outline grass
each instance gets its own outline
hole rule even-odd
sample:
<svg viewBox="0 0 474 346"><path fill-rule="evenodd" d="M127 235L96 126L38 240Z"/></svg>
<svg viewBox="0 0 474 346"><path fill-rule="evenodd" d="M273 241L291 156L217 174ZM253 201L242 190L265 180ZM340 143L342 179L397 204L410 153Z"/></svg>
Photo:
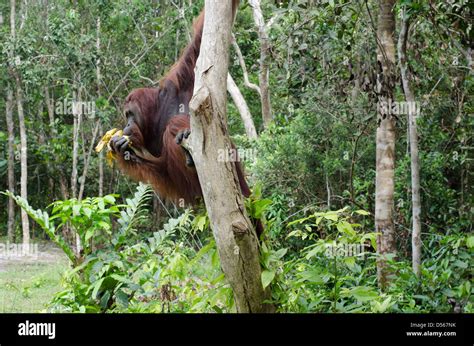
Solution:
<svg viewBox="0 0 474 346"><path fill-rule="evenodd" d="M6 266L5 271L0 271L0 313L18 313L38 312L44 309L46 304L50 301L54 293L58 292L61 288L60 283L61 276L67 267L67 261L62 259L52 263L13 263Z"/></svg>

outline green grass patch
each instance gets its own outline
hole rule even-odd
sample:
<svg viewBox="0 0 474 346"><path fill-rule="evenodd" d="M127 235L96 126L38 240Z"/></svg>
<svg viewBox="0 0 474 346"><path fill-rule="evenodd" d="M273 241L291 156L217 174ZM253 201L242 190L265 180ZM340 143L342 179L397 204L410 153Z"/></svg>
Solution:
<svg viewBox="0 0 474 346"><path fill-rule="evenodd" d="M50 301L54 293L58 292L61 288L60 282L62 273L67 269L67 260L63 259L53 263L16 263L6 266L5 270L0 272L0 313L21 313L38 312L44 309L46 304Z"/></svg>

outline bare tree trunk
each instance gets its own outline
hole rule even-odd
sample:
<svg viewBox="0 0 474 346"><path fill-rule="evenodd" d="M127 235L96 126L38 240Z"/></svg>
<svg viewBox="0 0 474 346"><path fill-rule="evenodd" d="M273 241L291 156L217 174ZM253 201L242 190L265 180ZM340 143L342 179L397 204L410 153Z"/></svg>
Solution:
<svg viewBox="0 0 474 346"><path fill-rule="evenodd" d="M71 179L71 198L77 198L78 166L79 137L81 125L82 112L77 106L76 108L77 103L75 102L80 102L81 98L81 93L78 87L77 93L73 99L73 105L72 109L73 113L73 157ZM75 231L72 236L74 237L73 241L75 245L75 252L76 258L81 258L81 242L79 234Z"/></svg>
<svg viewBox="0 0 474 346"><path fill-rule="evenodd" d="M17 107L19 123L20 137L20 163L21 167L20 186L20 194L22 198L26 200L28 199L27 184L28 173L27 160L27 137L24 117L23 102L23 94L20 80L18 74L16 76L16 85L17 91L16 95L17 99ZM27 213L22 208L21 213L23 236L23 245L29 245L30 241L30 234L29 221Z"/></svg>
<svg viewBox="0 0 474 346"><path fill-rule="evenodd" d="M326 171L325 178L326 183L327 199L327 209L330 210L331 208L331 192L329 182L328 174Z"/></svg>
<svg viewBox="0 0 474 346"><path fill-rule="evenodd" d="M100 62L101 64L100 55L100 49L101 43L100 39L101 23L100 16L97 19L97 31L96 46L97 54L99 58L96 64L96 73L97 93L100 98L101 95L101 77ZM103 156L103 152L100 152L99 155L99 182L98 180L99 186L99 193L98 191L99 196L103 196L104 177L103 162L104 164ZM99 118L98 120L99 124L99 132L102 133L102 125Z"/></svg>
<svg viewBox="0 0 474 346"><path fill-rule="evenodd" d="M238 58L240 66L241 66L243 74L244 80L244 84L245 86L258 92L258 93L261 98L261 91L259 86L250 82L248 75L248 73L244 59L241 51L239 46L238 45L234 35L232 35L232 41L231 41Z"/></svg>
<svg viewBox="0 0 474 346"><path fill-rule="evenodd" d="M233 101L237 108L241 116L245 129L247 136L251 139L257 139L257 134L253 120L248 105L239 89L231 75L228 72L227 81L227 89L233 100Z"/></svg>
<svg viewBox="0 0 474 346"><path fill-rule="evenodd" d="M78 166L78 161L79 139L79 135L81 124L81 112L78 111L77 107L73 107L73 145L72 162L71 185L71 197L76 199L77 195L77 188ZM77 99L78 100L74 99L74 103L80 99L80 95L79 91L77 95Z"/></svg>
<svg viewBox="0 0 474 346"><path fill-rule="evenodd" d="M54 136L58 133L57 132L55 125L54 108L54 100L51 99L48 86L44 86L45 101L47 106L49 121L49 126L51 130L52 135Z"/></svg>
<svg viewBox="0 0 474 346"><path fill-rule="evenodd" d="M25 125L23 105L23 93L19 74L16 65L13 69L13 73L15 78L16 88L17 109L19 122L20 140L20 164L21 168L20 185L20 194L26 201L28 197L27 188L27 180L28 176L27 165L27 137ZM22 242L27 250L30 242L30 232L28 214L22 208L21 212L22 228L23 239ZM10 14L11 34L14 43L16 44L15 17L16 11L15 4L16 6L15 0L11 0L10 3L11 16ZM12 59L14 55L14 50L11 55Z"/></svg>
<svg viewBox="0 0 474 346"><path fill-rule="evenodd" d="M245 211L244 201L239 186L235 162L221 162L216 159L220 150L230 150L232 146L227 131L226 102L226 82L233 15L230 1L221 2L210 0L206 0L205 5L206 12L202 38L201 53L197 61L194 94L190 103L191 123L192 133L189 140L190 149L194 159L220 258L222 268L233 290L237 312L266 312L272 309L271 305L263 302L269 298L269 290L264 290L262 284L257 235Z"/></svg>
<svg viewBox="0 0 474 346"><path fill-rule="evenodd" d="M398 49L399 61L402 83L406 101L411 105L408 108L409 138L410 146L411 168L412 200L412 264L413 270L418 277L420 275L421 261L421 209L419 164L418 141L416 118L416 114L415 99L412 91L410 87L408 65L406 53L407 39L408 41L409 20L404 7L402 10L402 21L398 44Z"/></svg>
<svg viewBox="0 0 474 346"><path fill-rule="evenodd" d="M259 81L261 96L262 116L265 129L269 125L273 118L271 111L271 107L269 87L269 56L270 48L269 39L259 0L248 0L253 12L254 21L258 29L258 34L260 42L260 62Z"/></svg>
<svg viewBox="0 0 474 346"><path fill-rule="evenodd" d="M380 287L385 288L388 283L390 273L387 268L386 255L396 254L396 242L393 221L394 170L395 162L395 117L391 115L389 109L383 105L393 100L393 95L395 79L395 47L393 38L395 31L394 0L380 0L379 5L379 14L377 28L377 62L378 66L377 77L378 115L378 124L376 136L376 169L375 226L378 233L377 242L377 248L379 259L377 264L378 280Z"/></svg>
<svg viewBox="0 0 474 346"><path fill-rule="evenodd" d="M8 190L14 194L15 192L14 159L15 161L14 144L14 133L13 110L14 105L13 96L13 92L9 86L7 91L6 112L6 120L8 135ZM14 226L15 216L15 203L13 199L9 197L8 202L8 212L7 231L8 241L12 244L15 240Z"/></svg>
<svg viewBox="0 0 474 346"><path fill-rule="evenodd" d="M98 162L99 168L98 166L99 172L99 179L98 184L99 182L99 189L98 194L101 198L104 194L104 165L103 152L99 153L99 164ZM103 133L102 126L101 124L99 127L99 132L102 133Z"/></svg>
<svg viewBox="0 0 474 346"><path fill-rule="evenodd" d="M55 138L58 134L55 122L54 105L54 98L50 97L49 88L45 85L44 91L45 97L45 101L47 105L48 115L49 119L50 137ZM65 200L69 198L68 186L66 177L62 169L59 167L57 170L58 172L60 189L62 198Z"/></svg>
<svg viewBox="0 0 474 346"><path fill-rule="evenodd" d="M93 150L98 132L99 128L100 122L101 121L97 120L94 130L89 149L86 156L84 156L84 166L82 175L80 181L80 187L78 196L78 200L82 200L84 190L85 186L85 182L87 177L88 169L90 164L90 160Z"/></svg>

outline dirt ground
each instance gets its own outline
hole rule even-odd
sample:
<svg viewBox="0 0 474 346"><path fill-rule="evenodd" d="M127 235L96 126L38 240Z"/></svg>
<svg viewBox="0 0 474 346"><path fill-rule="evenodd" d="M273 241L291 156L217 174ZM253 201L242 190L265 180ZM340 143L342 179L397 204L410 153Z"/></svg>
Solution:
<svg viewBox="0 0 474 346"><path fill-rule="evenodd" d="M38 247L32 256L9 256L4 253L0 253L0 272L7 271L9 266L13 265L24 264L43 264L54 263L67 259L63 252L52 243L48 242L40 242L33 245Z"/></svg>

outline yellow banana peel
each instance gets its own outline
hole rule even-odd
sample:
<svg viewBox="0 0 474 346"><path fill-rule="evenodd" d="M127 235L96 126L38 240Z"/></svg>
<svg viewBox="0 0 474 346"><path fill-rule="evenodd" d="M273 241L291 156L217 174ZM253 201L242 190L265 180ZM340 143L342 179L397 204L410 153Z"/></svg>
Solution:
<svg viewBox="0 0 474 346"><path fill-rule="evenodd" d="M116 156L112 151L108 151L106 155L106 160L107 164L111 167L113 166L113 163L116 158Z"/></svg>
<svg viewBox="0 0 474 346"><path fill-rule="evenodd" d="M116 159L116 155L112 150L110 146L110 143L111 139L115 136L122 137L122 136L126 138L129 142L130 144L129 136L124 136L123 134L123 130L120 130L116 128L113 128L105 133L104 135L95 148L95 151L99 153L100 152L105 148L103 147L107 147L106 160L110 167L111 166L113 165L113 161Z"/></svg>
<svg viewBox="0 0 474 346"><path fill-rule="evenodd" d="M101 152L105 146L109 144L110 141L114 135L121 136L123 133L123 131L116 128L113 128L105 133L104 135L97 145L95 149L96 152Z"/></svg>

